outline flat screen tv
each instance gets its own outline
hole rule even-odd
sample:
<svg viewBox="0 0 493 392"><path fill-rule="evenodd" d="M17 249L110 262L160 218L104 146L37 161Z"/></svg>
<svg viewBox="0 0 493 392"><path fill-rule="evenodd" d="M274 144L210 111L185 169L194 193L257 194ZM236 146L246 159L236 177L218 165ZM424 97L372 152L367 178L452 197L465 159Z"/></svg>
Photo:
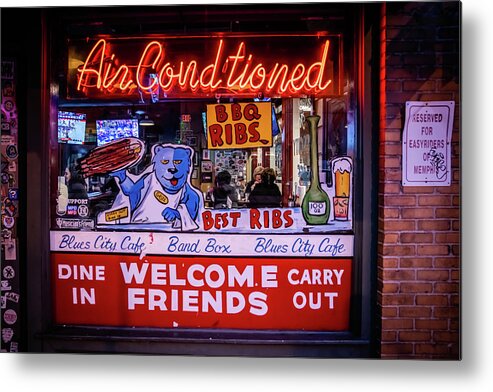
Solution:
<svg viewBox="0 0 493 392"><path fill-rule="evenodd" d="M96 127L97 145L99 146L110 142L114 140L129 137L139 137L139 127L137 119L114 119L110 120L96 120Z"/></svg>
<svg viewBox="0 0 493 392"><path fill-rule="evenodd" d="M86 126L86 114L70 112L66 111L58 111L58 143L77 144L83 144L85 140Z"/></svg>

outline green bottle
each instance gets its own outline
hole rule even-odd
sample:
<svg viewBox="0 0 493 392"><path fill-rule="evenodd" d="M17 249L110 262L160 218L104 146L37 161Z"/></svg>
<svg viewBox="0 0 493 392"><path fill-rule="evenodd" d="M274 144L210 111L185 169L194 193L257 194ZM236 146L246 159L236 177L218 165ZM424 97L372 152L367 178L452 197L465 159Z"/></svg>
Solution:
<svg viewBox="0 0 493 392"><path fill-rule="evenodd" d="M318 133L317 129L320 116L316 115L313 115L306 118L309 123L311 143L310 148L311 174L311 179L309 188L304 197L302 203L302 214L307 224L312 225L322 225L327 224L330 213L330 201L328 195L321 188L319 179L318 158Z"/></svg>

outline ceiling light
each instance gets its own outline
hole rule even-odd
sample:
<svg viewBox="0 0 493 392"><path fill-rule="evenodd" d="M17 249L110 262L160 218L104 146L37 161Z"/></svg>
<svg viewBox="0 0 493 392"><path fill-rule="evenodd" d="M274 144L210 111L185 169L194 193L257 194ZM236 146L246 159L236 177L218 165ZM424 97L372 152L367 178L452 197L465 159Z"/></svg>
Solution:
<svg viewBox="0 0 493 392"><path fill-rule="evenodd" d="M155 124L153 120L148 118L148 116L145 117L145 118L139 121L139 125L142 126L154 126Z"/></svg>

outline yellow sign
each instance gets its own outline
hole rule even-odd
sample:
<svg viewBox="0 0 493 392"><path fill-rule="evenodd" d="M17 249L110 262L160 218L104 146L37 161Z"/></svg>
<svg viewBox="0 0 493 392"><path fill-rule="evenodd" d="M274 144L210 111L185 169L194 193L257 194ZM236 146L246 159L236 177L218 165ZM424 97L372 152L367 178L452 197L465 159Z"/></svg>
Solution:
<svg viewBox="0 0 493 392"><path fill-rule="evenodd" d="M123 208L105 213L105 218L106 222L109 222L117 220L128 217L128 207L123 207Z"/></svg>
<svg viewBox="0 0 493 392"><path fill-rule="evenodd" d="M155 190L154 193L155 198L161 203L166 205L166 203L167 205L169 200L168 200L167 196L158 190Z"/></svg>
<svg viewBox="0 0 493 392"><path fill-rule="evenodd" d="M239 103L207 105L207 133L208 149L235 149L261 147L268 147L272 146L272 108L270 102L251 102L249 103Z"/></svg>

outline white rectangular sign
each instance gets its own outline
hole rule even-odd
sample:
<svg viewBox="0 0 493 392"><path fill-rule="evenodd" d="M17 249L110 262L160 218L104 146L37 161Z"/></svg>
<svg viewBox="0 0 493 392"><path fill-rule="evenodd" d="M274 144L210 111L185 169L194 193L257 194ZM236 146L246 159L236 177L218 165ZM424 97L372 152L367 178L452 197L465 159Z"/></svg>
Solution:
<svg viewBox="0 0 493 392"><path fill-rule="evenodd" d="M287 235L251 234L233 235L212 233L180 233L176 234L144 232L51 231L50 251L93 253L138 254L141 258L147 255L220 256L269 257L353 257L354 235L314 235Z"/></svg>
<svg viewBox="0 0 493 392"><path fill-rule="evenodd" d="M402 168L402 186L449 186L451 181L451 140L454 117L455 101L439 101L423 102L407 101L406 106L405 121L402 150L403 157Z"/></svg>

